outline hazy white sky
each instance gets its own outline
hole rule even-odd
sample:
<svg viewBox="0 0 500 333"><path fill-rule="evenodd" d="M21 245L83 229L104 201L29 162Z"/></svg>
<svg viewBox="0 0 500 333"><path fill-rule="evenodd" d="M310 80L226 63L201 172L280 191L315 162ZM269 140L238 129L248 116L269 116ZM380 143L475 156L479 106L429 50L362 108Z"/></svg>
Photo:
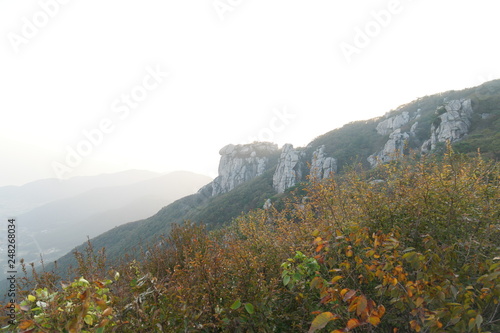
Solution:
<svg viewBox="0 0 500 333"><path fill-rule="evenodd" d="M288 142L298 146L305 145L317 136L351 121L376 117L418 97L452 89L464 89L500 77L499 59L500 3L496 1L406 0L363 1L229 0L180 1L164 0L84 0L0 0L0 171L0 185L17 185L40 178L67 177L133 169L143 169L164 172L182 169L215 176L219 160L218 149L229 143L247 143L257 139L271 140L281 145Z"/></svg>

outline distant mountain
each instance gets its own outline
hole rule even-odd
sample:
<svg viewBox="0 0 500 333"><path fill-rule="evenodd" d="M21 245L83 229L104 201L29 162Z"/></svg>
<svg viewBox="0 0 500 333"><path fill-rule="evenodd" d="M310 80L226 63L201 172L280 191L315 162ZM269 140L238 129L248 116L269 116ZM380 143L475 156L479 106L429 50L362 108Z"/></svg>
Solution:
<svg viewBox="0 0 500 333"><path fill-rule="evenodd" d="M160 176L160 174L154 172L138 170L130 170L121 172L94 176L76 177L65 180L60 180L55 178L39 180L20 186L6 186L0 187L0 217L4 219L8 217L16 217L44 204L60 199L74 196L97 187L117 186L130 184Z"/></svg>
<svg viewBox="0 0 500 333"><path fill-rule="evenodd" d="M414 152L421 155L443 153L446 142L450 142L457 151L468 154L475 154L479 148L485 157L496 159L500 158L500 80L485 83L478 87L426 96L392 110L378 118L353 122L318 137L305 147L295 148L288 143L280 149L272 143L256 143L245 145L228 145L220 150L219 176L195 194L182 198L163 208L156 214L146 219L121 225L91 240L95 248L105 247L108 258L112 261L123 257L124 252L135 256L141 247L146 248L158 241L159 235L168 233L173 223L181 223L185 220L207 224L210 229L230 221L243 212L274 202L312 177L321 179L342 173L345 169L355 164L368 169ZM71 253L57 260L62 270L74 262ZM84 250L84 244L77 249Z"/></svg>
<svg viewBox="0 0 500 333"><path fill-rule="evenodd" d="M132 170L113 174L75 178L63 181L55 180L42 180L18 187L5 187L1 189L5 199L8 194L12 195L9 202L15 202L14 198L23 201L15 207L29 207L35 203L39 206L26 213L15 215L18 227L17 238L17 260L23 258L27 262L39 263L41 253L45 262L50 263L86 240L87 236L94 237L114 227L124 223L145 218L152 215L164 206L181 197L191 194L204 185L211 181L210 177L189 172L179 171L162 175L152 172ZM1 276L0 290L4 290L5 281L4 276L7 256L5 252L5 239L0 239L0 267L4 267ZM2 232L6 235L5 224ZM47 197L42 196L45 190Z"/></svg>
<svg viewBox="0 0 500 333"><path fill-rule="evenodd" d="M47 262L56 259L87 239L87 236L94 237L118 225L150 216L166 205L181 197L191 194L211 180L209 177L188 172L174 172L165 175L139 181L134 183L117 186L105 186L97 187L74 196L53 201L36 208L26 213L17 216L19 247L17 255L23 258L28 262L39 260L41 253ZM108 179L107 184L116 184L124 174L111 176L112 180ZM97 177L102 180L102 176Z"/></svg>

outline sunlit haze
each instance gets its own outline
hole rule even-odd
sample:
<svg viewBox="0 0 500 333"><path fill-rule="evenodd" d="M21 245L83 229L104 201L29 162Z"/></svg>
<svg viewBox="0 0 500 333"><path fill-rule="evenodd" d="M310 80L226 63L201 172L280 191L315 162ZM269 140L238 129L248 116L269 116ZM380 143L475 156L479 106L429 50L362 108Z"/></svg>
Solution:
<svg viewBox="0 0 500 333"><path fill-rule="evenodd" d="M393 0L378 1L212 0L203 1L55 0L24 1L4 0L0 2L0 92L0 185L19 185L41 178L64 178L137 169L165 172L181 169L216 177L220 148L230 143L241 144L261 140L304 146L318 136L352 121L373 118L422 96L475 86L500 77L498 36L500 4L492 0L467 1Z"/></svg>

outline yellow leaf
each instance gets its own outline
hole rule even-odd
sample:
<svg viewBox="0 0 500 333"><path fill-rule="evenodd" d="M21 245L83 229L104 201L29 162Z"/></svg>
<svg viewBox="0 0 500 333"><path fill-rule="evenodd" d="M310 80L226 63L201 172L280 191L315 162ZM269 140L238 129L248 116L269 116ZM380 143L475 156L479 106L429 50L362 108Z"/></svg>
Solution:
<svg viewBox="0 0 500 333"><path fill-rule="evenodd" d="M316 317L311 324L311 326L308 332L311 333L323 328L332 320L334 320L338 318L338 317L330 312L324 312L316 316Z"/></svg>
<svg viewBox="0 0 500 333"><path fill-rule="evenodd" d="M339 280L343 278L343 276L342 276L338 275L340 276L335 276L332 280L332 281L330 282L335 283Z"/></svg>
<svg viewBox="0 0 500 333"><path fill-rule="evenodd" d="M36 297L32 295L28 295L28 297L27 297L30 302L35 302L36 301Z"/></svg>
<svg viewBox="0 0 500 333"><path fill-rule="evenodd" d="M90 314L86 315L84 318L84 321L87 325L92 326L93 324L93 320L94 320L92 316L93 315L88 315Z"/></svg>
<svg viewBox="0 0 500 333"><path fill-rule="evenodd" d="M376 316L370 316L367 321L374 326L377 326L380 322L380 318Z"/></svg>

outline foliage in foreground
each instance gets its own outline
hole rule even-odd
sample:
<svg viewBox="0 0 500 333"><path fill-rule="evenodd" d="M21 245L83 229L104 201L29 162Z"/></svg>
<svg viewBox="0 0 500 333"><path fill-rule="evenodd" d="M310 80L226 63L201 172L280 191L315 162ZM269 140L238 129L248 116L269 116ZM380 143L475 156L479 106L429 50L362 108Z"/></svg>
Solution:
<svg viewBox="0 0 500 333"><path fill-rule="evenodd" d="M400 161L385 165L374 171L346 173L343 177L311 182L306 197L290 199L285 209L256 210L237 219L229 227L209 232L201 225L186 223L175 227L170 235L149 251L143 262L131 262L106 273L104 269L94 269L99 260L80 260L85 269L78 271L78 278L61 290L37 280L36 290L26 290L26 299L16 307L17 325L5 329L26 332L274 332L500 332L500 173L498 164L483 161L480 157L470 159L450 152L442 160L430 159Z"/></svg>

